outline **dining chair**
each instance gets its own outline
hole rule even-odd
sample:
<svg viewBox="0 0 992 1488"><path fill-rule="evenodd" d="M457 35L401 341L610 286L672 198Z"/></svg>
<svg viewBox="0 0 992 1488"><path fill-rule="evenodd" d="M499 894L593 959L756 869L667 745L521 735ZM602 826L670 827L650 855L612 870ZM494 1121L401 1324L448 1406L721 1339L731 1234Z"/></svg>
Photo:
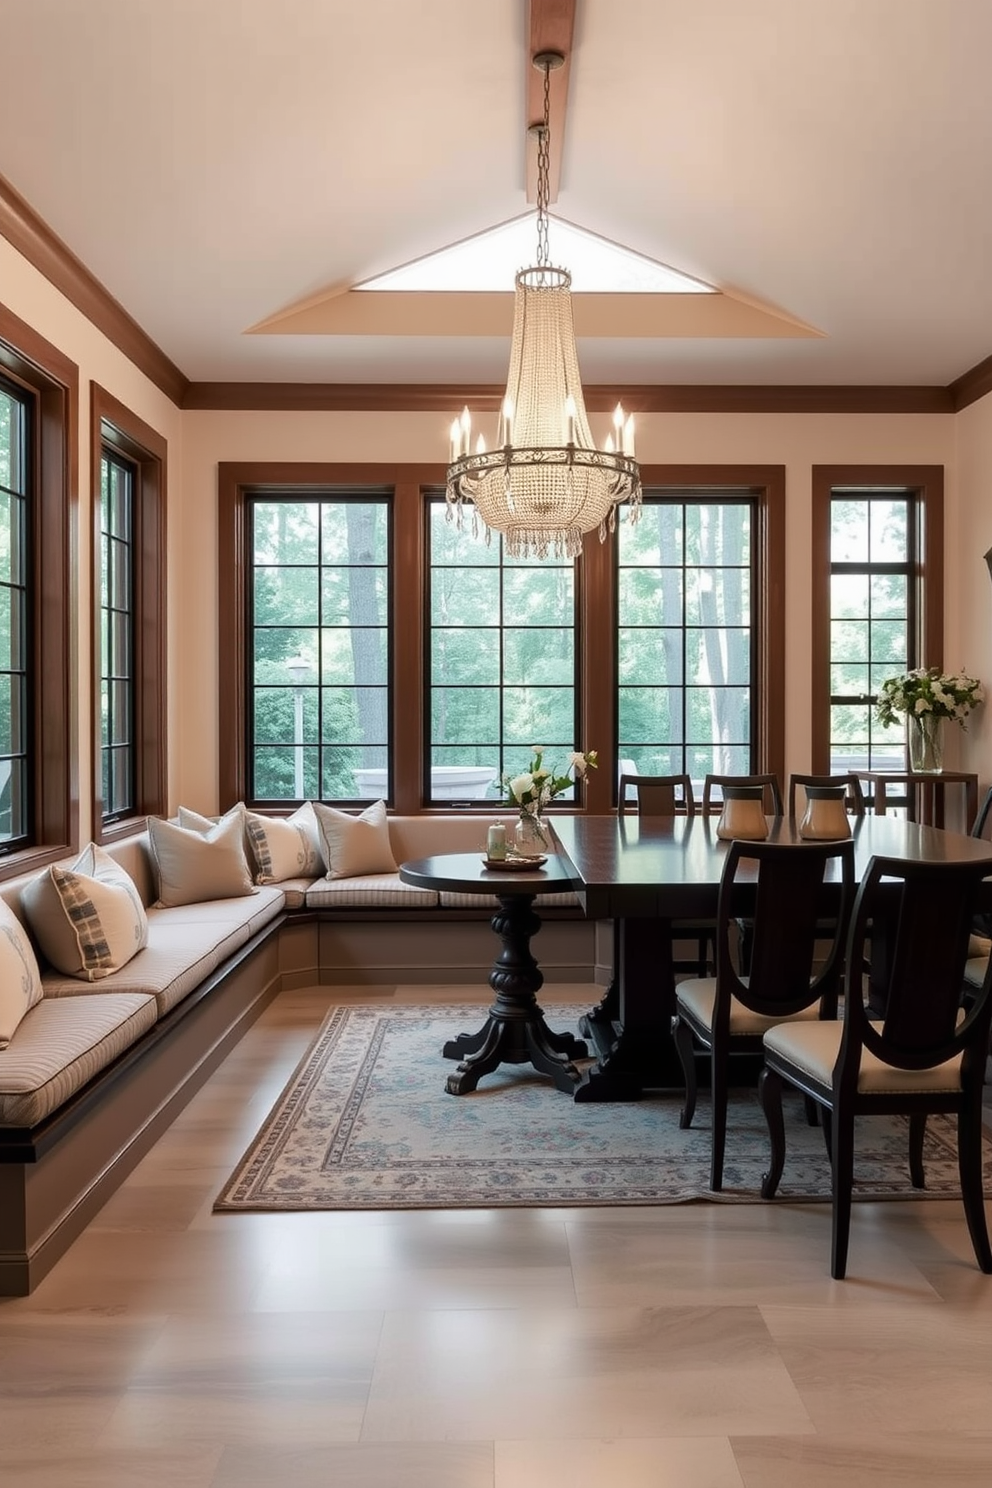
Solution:
<svg viewBox="0 0 992 1488"><path fill-rule="evenodd" d="M787 797L789 819L794 822L800 822L805 812L807 787L845 786L845 808L848 816L858 819L865 817L866 806L861 779L854 773L822 774L804 774L795 772L790 774ZM833 922L829 917L820 927L823 940L830 941L833 937ZM866 948L866 966L869 953Z"/></svg>
<svg viewBox="0 0 992 1488"><path fill-rule="evenodd" d="M722 1189L730 1060L737 1053L762 1054L764 1033L781 1020L834 1020L837 1015L845 937L854 888L854 842L844 841L789 843L731 841L721 875L716 920L716 976L686 980L676 987L677 1012L671 1028L683 1069L686 1094L679 1127L690 1127L697 1099L696 1047L709 1052L712 1110L711 1190ZM734 954L732 934L741 914L741 898L746 898L751 943L748 971L744 975ZM819 943L821 922L828 910L835 916L834 941L825 958Z"/></svg>
<svg viewBox="0 0 992 1488"><path fill-rule="evenodd" d="M797 810L797 794L800 789L805 797L806 787L845 786L845 804L848 815L859 818L865 816L865 803L861 779L855 773L825 774L810 774L792 773L789 778L788 793L788 816L794 820L800 819L805 809L805 802L801 801Z"/></svg>
<svg viewBox="0 0 992 1488"><path fill-rule="evenodd" d="M899 1113L909 1116L909 1172L914 1188L925 1187L923 1148L927 1115L944 1111L957 1115L958 1163L964 1208L975 1255L982 1272L992 1272L992 1256L985 1217L982 1163L982 1095L992 1009L992 973L989 969L969 1011L960 1011L960 991L972 919L983 881L992 876L992 848L989 857L971 862L914 861L876 856L869 861L856 898L849 929L848 964L857 964L870 916L883 915L889 931L881 1017L874 1020L864 1002L860 977L849 979L843 1021L832 1023L777 1025L766 1032L759 1093L769 1130L772 1157L760 1191L765 1199L774 1198L787 1155L782 1107L783 1086L788 1083L821 1108L832 1168L832 1277L842 1279L846 1273L851 1214L856 1116Z"/></svg>
<svg viewBox="0 0 992 1488"><path fill-rule="evenodd" d="M639 816L647 818L671 818L681 815L691 818L696 815L696 803L691 779L688 774L656 775L620 774L617 810L622 817L633 806ZM713 921L705 920L672 921L672 940L695 940L697 953L694 959L673 959L673 970L678 973L688 971L701 976L705 975L709 964L709 953L712 942ZM618 964L618 932L614 931L614 967ZM628 801L628 793L631 789L636 792L633 802Z"/></svg>
<svg viewBox="0 0 992 1488"><path fill-rule="evenodd" d="M618 810L623 815L631 805L639 815L672 817L678 814L695 817L696 807L691 779L687 774L655 775L621 774L619 781ZM628 800L628 791L635 791L633 801Z"/></svg>
<svg viewBox="0 0 992 1488"><path fill-rule="evenodd" d="M763 806L766 813L780 818L783 813L782 793L778 777L773 773L747 775L725 774L707 774L704 778L702 809L704 815L722 808L722 791L724 786L761 786L763 790ZM740 939L740 953L742 965L746 968L750 952L751 926L746 918L740 918L738 924ZM716 788L720 790L720 796L713 795Z"/></svg>
<svg viewBox="0 0 992 1488"><path fill-rule="evenodd" d="M783 816L783 802L781 788L777 775L773 773L761 774L705 774L704 779L701 809L704 815L719 810L722 805L722 798L713 793L718 789L722 792L723 786L764 786L766 807L771 807L766 813L776 816Z"/></svg>
<svg viewBox="0 0 992 1488"><path fill-rule="evenodd" d="M963 993L965 1002L969 1003L983 983L992 950L992 912L982 907L973 917L968 959L965 967ZM992 788L990 786L980 806L970 832L974 838L983 840L992 810Z"/></svg>

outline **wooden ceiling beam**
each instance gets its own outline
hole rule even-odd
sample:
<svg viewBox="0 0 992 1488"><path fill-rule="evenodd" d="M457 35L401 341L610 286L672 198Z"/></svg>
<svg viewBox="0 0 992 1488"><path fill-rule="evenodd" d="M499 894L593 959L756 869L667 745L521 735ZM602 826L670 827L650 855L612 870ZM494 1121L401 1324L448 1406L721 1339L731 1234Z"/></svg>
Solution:
<svg viewBox="0 0 992 1488"><path fill-rule="evenodd" d="M551 202L558 201L572 45L577 0L529 0L528 52L525 59L526 75L525 89L526 105L525 133L527 202L537 203L537 138L527 132L531 125L542 123L544 113L544 72L533 66L533 57L544 52L558 52L565 57L564 65L549 75L549 121L550 143L549 198Z"/></svg>

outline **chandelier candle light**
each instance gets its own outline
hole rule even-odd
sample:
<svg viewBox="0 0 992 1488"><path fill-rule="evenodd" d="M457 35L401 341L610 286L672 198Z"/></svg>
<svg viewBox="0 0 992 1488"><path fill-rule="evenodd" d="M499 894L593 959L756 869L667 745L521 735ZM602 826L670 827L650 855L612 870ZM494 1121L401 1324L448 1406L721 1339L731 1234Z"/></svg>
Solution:
<svg viewBox="0 0 992 1488"><path fill-rule="evenodd" d="M587 418L576 352L568 270L551 266L548 242L549 172L549 77L565 60L559 52L535 55L534 66L544 71L544 119L534 129L538 135L537 264L517 272L509 373L494 448L489 450L481 433L472 449L472 420L467 406L451 426L446 495L450 514L470 501L488 530L503 533L509 557L576 557L581 551L583 533L598 529L601 542L615 526L617 505L629 501L631 521L636 520L641 499L640 471L634 456L634 422L618 403L613 415L613 432L607 435L602 449L595 447Z"/></svg>

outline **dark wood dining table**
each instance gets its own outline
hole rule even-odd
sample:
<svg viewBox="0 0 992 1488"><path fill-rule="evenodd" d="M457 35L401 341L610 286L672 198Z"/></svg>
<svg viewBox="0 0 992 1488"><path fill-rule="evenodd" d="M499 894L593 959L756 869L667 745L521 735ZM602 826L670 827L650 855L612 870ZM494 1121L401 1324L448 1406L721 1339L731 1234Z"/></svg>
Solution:
<svg viewBox="0 0 992 1488"><path fill-rule="evenodd" d="M619 1101L639 1098L646 1089L681 1088L683 1076L670 1029L675 1007L675 978L672 965L672 920L714 917L727 844L717 836L717 816L663 818L576 815L555 817L553 827L562 864L589 918L617 920L617 964L605 996L584 1018L580 1030L594 1045L599 1056L574 1088L576 1101ZM992 858L992 843L889 816L851 818L858 881L874 855L928 861L971 861ZM800 842L795 821L768 817L769 841ZM885 957L884 924L872 938L872 957ZM740 909L747 913L746 886Z"/></svg>

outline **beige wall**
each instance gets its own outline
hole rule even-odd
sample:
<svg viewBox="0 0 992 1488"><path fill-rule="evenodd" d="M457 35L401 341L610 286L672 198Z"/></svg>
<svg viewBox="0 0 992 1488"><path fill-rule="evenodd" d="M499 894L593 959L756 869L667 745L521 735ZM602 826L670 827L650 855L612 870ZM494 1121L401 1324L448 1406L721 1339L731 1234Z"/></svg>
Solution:
<svg viewBox="0 0 992 1488"><path fill-rule="evenodd" d="M0 301L74 362L79 370L79 461L75 490L80 518L72 541L79 560L79 608L77 674L79 709L77 729L80 793L80 840L85 843L91 835L90 802L93 761L92 669L90 663L91 568L90 382L98 383L168 441L169 478L168 579L170 617L180 612L182 566L178 546L180 524L174 518L182 504L177 495L181 487L182 414L171 401L33 267L0 236ZM181 759L185 747L179 736L176 708L170 708L169 760ZM170 628L169 645L169 697L175 699L178 693L175 664L180 649Z"/></svg>
<svg viewBox="0 0 992 1488"><path fill-rule="evenodd" d="M992 782L992 579L983 555L992 548L992 394L956 415L956 499L949 504L946 532L947 598L945 624L945 661L953 667L961 666L983 679L989 692L988 704L976 712L960 742L962 767L978 771L982 787Z"/></svg>
<svg viewBox="0 0 992 1488"><path fill-rule="evenodd" d="M168 539L169 595L170 802L208 811L217 806L217 465L223 461L358 461L435 463L445 459L451 414L181 412L1 237L0 300L77 363L81 374L79 501L84 511L89 503L89 380L96 380L166 438L169 445ZM645 415L638 420L638 457L647 464L784 464L787 475L787 770L809 766L809 600L810 474L813 464L942 464L946 471L947 588L945 665L964 667L992 683L992 584L981 555L992 545L992 403L992 396L957 416L749 415ZM950 740L950 761L978 770L983 785L992 780L992 708L978 712L968 733ZM80 724L80 779L88 779L92 764L89 655L82 644L78 664L79 691L84 703ZM88 525L80 523L80 637L88 637L90 544ZM83 839L91 832L84 805Z"/></svg>

